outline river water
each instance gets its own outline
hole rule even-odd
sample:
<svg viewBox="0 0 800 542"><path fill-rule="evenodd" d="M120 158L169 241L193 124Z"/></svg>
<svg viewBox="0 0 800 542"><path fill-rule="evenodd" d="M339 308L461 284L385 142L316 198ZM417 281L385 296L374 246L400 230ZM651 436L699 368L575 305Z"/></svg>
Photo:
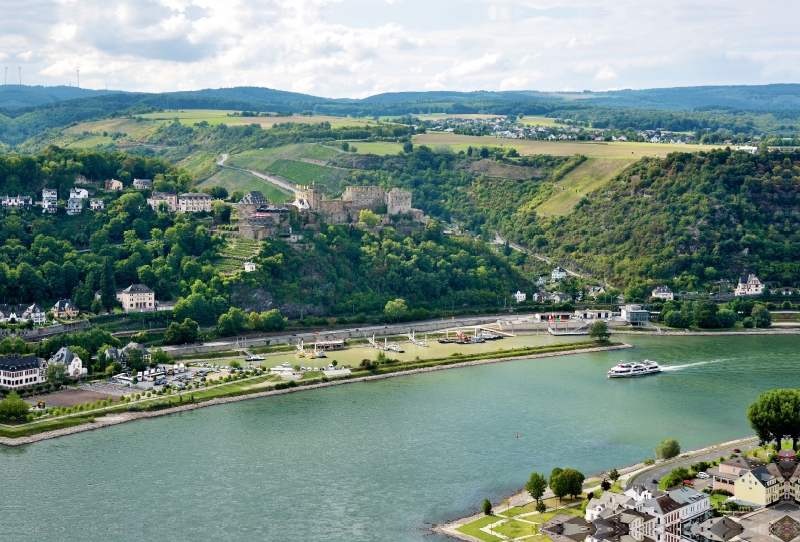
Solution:
<svg viewBox="0 0 800 542"><path fill-rule="evenodd" d="M587 474L650 458L657 442L675 436L685 450L749 434L746 409L761 391L777 387L799 387L800 337L625 337L636 349L511 362L388 379L224 405L122 425L12 449L0 447L0 514L3 540L242 540L409 541L432 540L425 526L475 511L486 496L493 500L521 488L532 470L547 473L556 466L577 468ZM638 360L646 357L667 366L664 373L640 379L608 381L604 372L621 359Z"/></svg>

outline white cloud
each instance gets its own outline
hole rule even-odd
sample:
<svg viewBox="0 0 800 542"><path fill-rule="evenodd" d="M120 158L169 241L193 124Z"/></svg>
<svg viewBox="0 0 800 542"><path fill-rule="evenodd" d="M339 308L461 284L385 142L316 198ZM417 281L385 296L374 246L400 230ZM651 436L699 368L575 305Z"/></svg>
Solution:
<svg viewBox="0 0 800 542"><path fill-rule="evenodd" d="M31 0L14 8L0 6L0 58L22 66L27 84L60 84L80 66L82 86L158 91L244 85L261 85L335 97L362 97L376 92L428 89L476 90L533 88L537 90L623 88L711 84L749 84L800 81L800 37L795 33L796 7L790 0L775 0L768 11L744 0L709 0L700 6L693 0L658 4L629 0L403 0L133 0ZM333 8L347 8L345 17L334 17Z"/></svg>

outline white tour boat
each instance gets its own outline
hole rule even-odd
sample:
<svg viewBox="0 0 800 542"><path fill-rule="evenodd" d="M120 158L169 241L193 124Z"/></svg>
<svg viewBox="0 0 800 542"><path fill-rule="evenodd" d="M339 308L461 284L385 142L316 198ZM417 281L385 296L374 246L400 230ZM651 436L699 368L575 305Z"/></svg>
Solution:
<svg viewBox="0 0 800 542"><path fill-rule="evenodd" d="M661 372L661 369L658 363L650 360L645 360L641 362L621 362L616 366L611 368L607 373L607 378L627 378L643 376Z"/></svg>

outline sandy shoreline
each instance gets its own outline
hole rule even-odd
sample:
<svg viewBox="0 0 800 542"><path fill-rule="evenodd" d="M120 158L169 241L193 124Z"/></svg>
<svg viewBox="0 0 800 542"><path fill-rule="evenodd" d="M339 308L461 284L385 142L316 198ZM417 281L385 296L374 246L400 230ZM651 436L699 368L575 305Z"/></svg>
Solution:
<svg viewBox="0 0 800 542"><path fill-rule="evenodd" d="M222 397L198 403L190 403L166 409L149 412L127 412L100 417L93 422L62 429L53 430L33 435L16 438L0 437L0 445L11 446L19 446L33 443L137 420L158 417L201 408L277 395L300 392L313 389L377 380L423 373L517 360L534 359L633 348L632 344L610 345L555 352L470 361L408 370L378 375L372 375L349 379L343 379L280 390L272 390L231 397Z"/></svg>

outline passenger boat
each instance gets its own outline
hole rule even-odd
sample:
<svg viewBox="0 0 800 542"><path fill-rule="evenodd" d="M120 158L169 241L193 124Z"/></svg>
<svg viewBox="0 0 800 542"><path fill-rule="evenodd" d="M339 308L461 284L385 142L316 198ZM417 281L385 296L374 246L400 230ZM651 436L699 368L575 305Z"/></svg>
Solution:
<svg viewBox="0 0 800 542"><path fill-rule="evenodd" d="M616 366L611 368L607 373L607 378L627 378L636 377L659 373L661 369L658 363L650 360L645 360L641 362L621 362Z"/></svg>

